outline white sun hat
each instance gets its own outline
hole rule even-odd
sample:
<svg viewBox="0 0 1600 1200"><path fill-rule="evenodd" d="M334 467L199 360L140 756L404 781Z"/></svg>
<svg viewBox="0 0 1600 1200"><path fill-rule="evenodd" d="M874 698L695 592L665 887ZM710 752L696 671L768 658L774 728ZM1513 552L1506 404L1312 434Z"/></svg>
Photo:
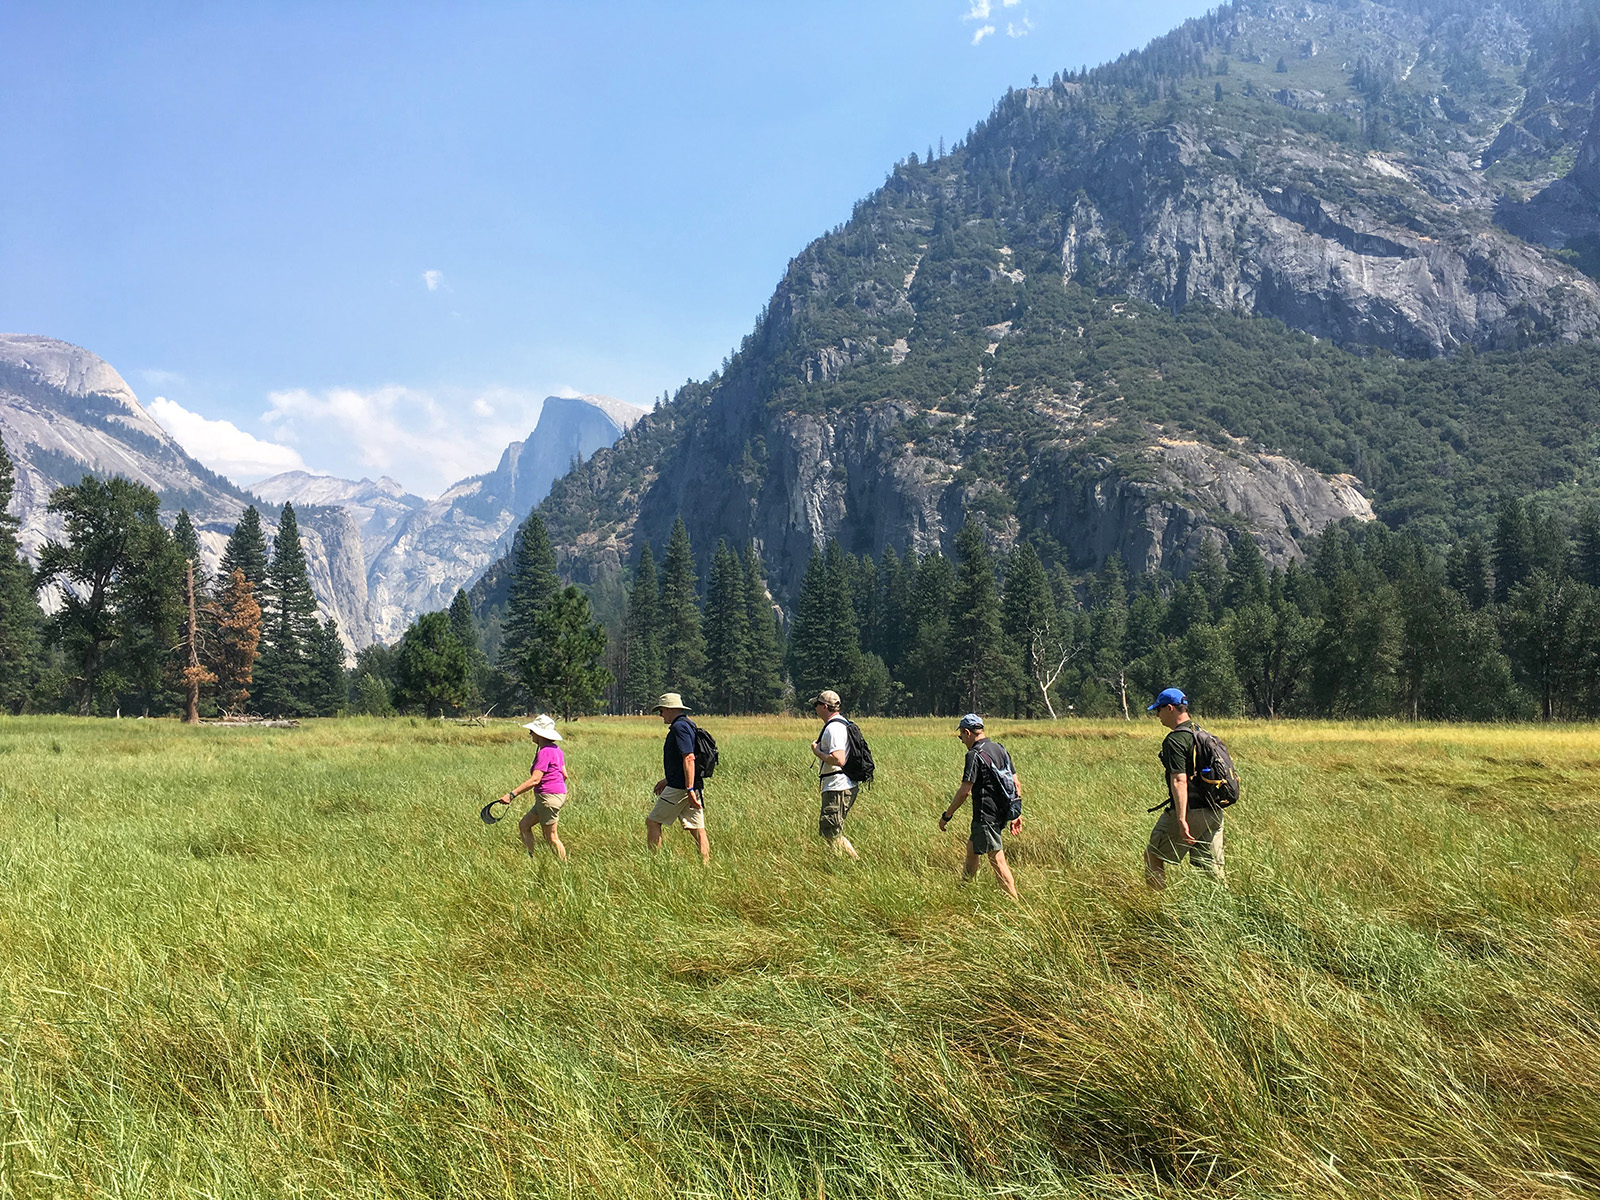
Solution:
<svg viewBox="0 0 1600 1200"><path fill-rule="evenodd" d="M541 737L554 742L559 742L563 740L562 736L556 729L554 721L548 714L541 713L536 716L533 721L524 724L523 728Z"/></svg>

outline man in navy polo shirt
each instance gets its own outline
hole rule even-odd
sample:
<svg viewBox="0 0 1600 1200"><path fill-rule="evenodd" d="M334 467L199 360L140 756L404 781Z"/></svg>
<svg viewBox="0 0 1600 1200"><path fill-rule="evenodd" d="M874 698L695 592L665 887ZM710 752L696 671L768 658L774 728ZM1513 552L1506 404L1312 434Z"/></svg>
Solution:
<svg viewBox="0 0 1600 1200"><path fill-rule="evenodd" d="M696 778L694 725L687 716L689 710L678 693L666 693L661 696L655 708L668 728L663 747L663 778L653 787L657 800L646 819L648 845L652 852L660 848L664 826L678 822L696 841L703 863L709 863L710 847L705 825L701 789Z"/></svg>

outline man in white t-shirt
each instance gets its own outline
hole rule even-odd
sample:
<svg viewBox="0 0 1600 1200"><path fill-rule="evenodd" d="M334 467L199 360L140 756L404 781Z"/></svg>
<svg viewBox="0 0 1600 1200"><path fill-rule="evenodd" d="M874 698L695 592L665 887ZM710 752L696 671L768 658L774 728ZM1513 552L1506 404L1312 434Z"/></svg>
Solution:
<svg viewBox="0 0 1600 1200"><path fill-rule="evenodd" d="M819 761L821 800L819 833L836 852L857 860L860 856L843 832L844 823L858 795L859 783L850 779L844 769L848 753L849 722L842 716L840 695L831 690L823 690L810 700L816 714L824 723L818 738L810 748Z"/></svg>

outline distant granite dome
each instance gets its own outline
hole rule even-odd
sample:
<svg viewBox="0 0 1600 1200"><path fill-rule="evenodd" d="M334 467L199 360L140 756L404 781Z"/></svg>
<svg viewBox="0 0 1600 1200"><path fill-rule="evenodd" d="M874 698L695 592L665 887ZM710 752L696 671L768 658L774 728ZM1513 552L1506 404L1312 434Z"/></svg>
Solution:
<svg viewBox="0 0 1600 1200"><path fill-rule="evenodd" d="M416 613L447 608L456 590L470 587L486 567L507 551L517 526L547 495L553 482L578 462L611 445L644 416L645 410L607 396L546 397L535 430L523 441L508 445L494 471L457 482L435 501L424 504L398 522L388 542L369 559L369 591L375 634L381 641L396 639Z"/></svg>
<svg viewBox="0 0 1600 1200"><path fill-rule="evenodd" d="M531 437L507 447L494 471L457 483L437 502L412 495L393 479L350 481L298 471L283 473L244 490L195 461L144 409L130 387L109 364L85 349L48 337L0 333L0 433L18 476L11 509L21 522L20 545L32 559L46 540L65 537L64 525L46 511L51 492L86 475L123 476L156 491L169 524L180 508L189 509L207 568L215 570L238 516L252 503L262 510L269 537L284 503L294 503L309 573L322 617L335 619L348 651L397 638L417 614L448 605L456 589L467 586L502 551L509 534L571 464L609 445L643 415L643 410L606 396L547 399Z"/></svg>

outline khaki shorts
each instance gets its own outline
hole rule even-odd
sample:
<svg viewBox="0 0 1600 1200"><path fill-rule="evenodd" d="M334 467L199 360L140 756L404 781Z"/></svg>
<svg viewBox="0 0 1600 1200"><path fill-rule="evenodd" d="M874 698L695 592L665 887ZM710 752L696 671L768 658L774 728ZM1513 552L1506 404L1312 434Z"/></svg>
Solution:
<svg viewBox="0 0 1600 1200"><path fill-rule="evenodd" d="M859 787L822 791L819 821L819 835L826 839L832 839L842 835L844 823L850 812L859 794Z"/></svg>
<svg viewBox="0 0 1600 1200"><path fill-rule="evenodd" d="M1175 865L1191 855L1195 865L1204 867L1216 875L1221 875L1224 856L1224 820L1222 811L1206 808L1189 808L1187 816L1190 833L1197 840L1192 844L1183 841L1174 810L1169 808L1161 813L1151 832L1147 851L1167 863Z"/></svg>
<svg viewBox="0 0 1600 1200"><path fill-rule="evenodd" d="M661 791L646 820L665 827L679 822L685 830L699 830L705 828L703 805L699 807L692 806L689 801L689 792L684 789L667 786Z"/></svg>
<svg viewBox="0 0 1600 1200"><path fill-rule="evenodd" d="M543 826L554 826L559 818L559 811L566 801L565 794L537 795L535 803L524 819L531 817L533 823Z"/></svg>

